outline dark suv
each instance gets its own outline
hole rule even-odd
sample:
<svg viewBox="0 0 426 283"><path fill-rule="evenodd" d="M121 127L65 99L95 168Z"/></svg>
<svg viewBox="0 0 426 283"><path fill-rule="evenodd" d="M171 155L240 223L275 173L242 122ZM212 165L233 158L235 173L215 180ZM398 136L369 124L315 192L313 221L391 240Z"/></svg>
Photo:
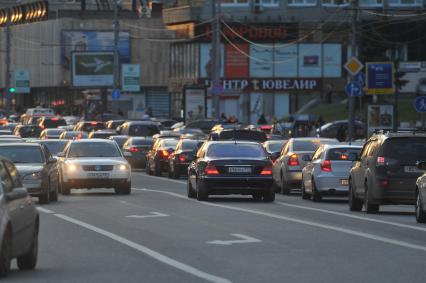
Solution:
<svg viewBox="0 0 426 283"><path fill-rule="evenodd" d="M361 152L360 159L355 163L350 172L349 181L349 207L351 211L360 211L364 203L367 213L378 213L380 205L389 204L407 204L414 205L416 200L415 192L416 186L416 179L424 173L416 167L417 162L426 160L426 133L412 132L386 132L382 131L373 135L365 144Z"/></svg>

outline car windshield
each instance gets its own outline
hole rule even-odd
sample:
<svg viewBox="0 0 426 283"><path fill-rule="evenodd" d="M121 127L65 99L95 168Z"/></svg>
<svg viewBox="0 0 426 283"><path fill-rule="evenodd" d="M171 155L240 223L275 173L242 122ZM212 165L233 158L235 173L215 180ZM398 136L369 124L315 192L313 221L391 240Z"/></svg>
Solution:
<svg viewBox="0 0 426 283"><path fill-rule="evenodd" d="M158 129L156 126L152 125L131 125L129 129L129 135L134 136L152 136L158 133Z"/></svg>
<svg viewBox="0 0 426 283"><path fill-rule="evenodd" d="M61 141L47 142L41 142L41 144L45 145L48 149L51 154L53 155L57 155L58 153L63 151L65 146L67 143L67 141L65 140L59 140Z"/></svg>
<svg viewBox="0 0 426 283"><path fill-rule="evenodd" d="M72 158L85 157L121 157L121 153L115 144L108 142L94 142L92 143L86 142L82 143L75 143L71 144L69 151L68 157Z"/></svg>
<svg viewBox="0 0 426 283"><path fill-rule="evenodd" d="M426 161L426 138L422 137L403 137L401 138L391 138L385 141L382 151L383 157L397 160L401 162L415 163L420 160L422 161Z"/></svg>
<svg viewBox="0 0 426 283"><path fill-rule="evenodd" d="M265 152L260 145L252 144L230 143L224 144L214 144L210 145L207 152L207 156L213 158L265 158Z"/></svg>
<svg viewBox="0 0 426 283"><path fill-rule="evenodd" d="M295 140L293 146L293 151L309 151L314 152L320 145L320 140Z"/></svg>
<svg viewBox="0 0 426 283"><path fill-rule="evenodd" d="M283 146L285 143L285 141L281 141L283 142L271 142L267 143L266 148L267 146L268 151L273 152L278 152L282 150Z"/></svg>
<svg viewBox="0 0 426 283"><path fill-rule="evenodd" d="M0 155L5 157L11 160L12 162L17 163L43 163L43 158L42 153L40 148L35 146L1 146L0 149Z"/></svg>

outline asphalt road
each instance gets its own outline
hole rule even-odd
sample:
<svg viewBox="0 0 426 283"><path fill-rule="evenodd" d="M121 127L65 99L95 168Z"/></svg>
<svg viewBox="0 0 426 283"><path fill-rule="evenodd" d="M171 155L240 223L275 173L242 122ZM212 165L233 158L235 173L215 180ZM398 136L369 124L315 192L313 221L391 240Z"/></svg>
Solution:
<svg viewBox="0 0 426 283"><path fill-rule="evenodd" d="M74 190L71 196L60 196L60 202L39 207L41 219L39 262L36 270L25 272L18 271L14 262L12 272L5 282L202 282L418 282L424 282L426 275L426 225L416 224L412 206L385 206L378 215L349 212L343 199L326 199L321 204L303 200L298 194L287 196L278 195L275 203L257 202L248 197L214 197L208 202L199 202L186 198L186 181L147 176L142 172L133 173L132 195L119 197L110 190Z"/></svg>

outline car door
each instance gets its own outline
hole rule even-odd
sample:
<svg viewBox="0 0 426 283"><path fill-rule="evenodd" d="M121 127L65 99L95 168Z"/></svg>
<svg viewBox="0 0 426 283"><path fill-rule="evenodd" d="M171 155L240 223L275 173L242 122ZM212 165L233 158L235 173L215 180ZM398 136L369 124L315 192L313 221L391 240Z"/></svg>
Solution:
<svg viewBox="0 0 426 283"><path fill-rule="evenodd" d="M355 187L355 195L358 196L362 196L364 193L364 188L365 174L368 167L369 160L369 156L371 153L374 143L373 141L369 141L364 147L361 153L360 160L355 163L352 170L352 175L354 179Z"/></svg>
<svg viewBox="0 0 426 283"><path fill-rule="evenodd" d="M282 163L285 158L285 157L289 150L290 144L291 146L292 141L289 141L283 148L280 155L277 159L275 163L273 165L273 177L274 181L276 184L280 184L281 182L281 173Z"/></svg>
<svg viewBox="0 0 426 283"><path fill-rule="evenodd" d="M45 160L45 166L48 178L47 179L48 184L49 182L49 187L51 191L57 190L56 189L56 185L58 184L57 175L58 177L57 168L57 163L55 162L50 162L54 160L51 154L48 150L46 146L42 145L42 149Z"/></svg>
<svg viewBox="0 0 426 283"><path fill-rule="evenodd" d="M313 191L312 190L312 182L314 171L315 170L317 165L321 163L321 158L323 155L324 147L320 146L316 151L313 156L311 161L307 162L304 168L303 169L303 181L305 186L305 190L309 192Z"/></svg>

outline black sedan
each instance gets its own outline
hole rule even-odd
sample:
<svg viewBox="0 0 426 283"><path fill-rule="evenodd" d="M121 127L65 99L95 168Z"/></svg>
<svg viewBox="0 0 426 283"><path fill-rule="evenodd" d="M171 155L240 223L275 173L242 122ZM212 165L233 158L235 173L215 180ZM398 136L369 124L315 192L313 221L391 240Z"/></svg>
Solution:
<svg viewBox="0 0 426 283"><path fill-rule="evenodd" d="M146 154L150 149L154 142L152 138L146 137L130 137L124 144L122 148L122 152L128 152L132 156L126 157L127 161L131 164L132 168L146 168Z"/></svg>
<svg viewBox="0 0 426 283"><path fill-rule="evenodd" d="M188 171L188 166L193 160L199 148L204 142L200 140L186 139L181 139L177 145L175 150L169 157L169 168L168 170L169 178L173 178L176 179L180 178L180 175L186 175Z"/></svg>
<svg viewBox="0 0 426 283"><path fill-rule="evenodd" d="M271 161L263 147L258 143L253 142L231 141L210 141L205 143L198 152L196 160L192 162L188 169L188 174L187 193L189 198L196 198L200 201L207 200L209 195L224 195L233 194L252 195L254 199L258 200L262 199L267 202L271 202L275 200L275 192L272 185L272 166Z"/></svg>

